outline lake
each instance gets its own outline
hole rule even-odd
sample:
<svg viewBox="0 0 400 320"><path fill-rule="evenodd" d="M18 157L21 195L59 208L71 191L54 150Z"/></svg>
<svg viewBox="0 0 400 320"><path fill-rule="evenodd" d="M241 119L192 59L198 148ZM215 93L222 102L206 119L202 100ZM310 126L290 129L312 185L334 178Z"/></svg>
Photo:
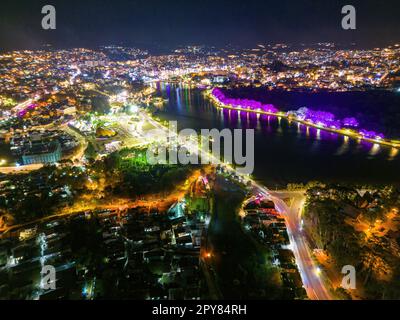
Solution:
<svg viewBox="0 0 400 320"><path fill-rule="evenodd" d="M363 141L352 140L340 135L316 129L275 117L252 114L234 111L216 109L200 89L191 89L183 85L171 85L159 82L156 86L159 94L169 101L157 112L157 116L164 120L178 120L178 129L191 128L197 130L215 128L219 129L226 128L250 128L255 129L255 165L254 178L271 188L280 187L292 182L305 182L314 180L337 183L376 184L400 184L400 153L397 149L376 145ZM327 101L326 105L332 105L332 101ZM297 93L296 100L302 99ZM346 104L352 104L350 99ZM305 100L310 98L308 93Z"/></svg>

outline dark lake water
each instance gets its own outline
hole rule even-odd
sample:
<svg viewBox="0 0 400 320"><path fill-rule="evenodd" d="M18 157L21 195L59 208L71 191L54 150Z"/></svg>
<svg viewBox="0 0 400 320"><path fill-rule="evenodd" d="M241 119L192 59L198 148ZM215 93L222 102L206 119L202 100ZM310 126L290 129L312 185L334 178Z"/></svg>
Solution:
<svg viewBox="0 0 400 320"><path fill-rule="evenodd" d="M239 115L237 111L217 110L199 89L190 89L182 86L159 83L157 87L160 94L168 100L164 107L158 112L158 116L165 120L177 120L179 129L188 128L199 129L224 128L255 128L255 166L254 177L270 188L286 185L291 182L305 182L313 180L328 182L364 184L400 184L400 153L396 149L348 139L340 135L319 130L294 123L290 123L285 119L280 120L275 117L243 113ZM331 106L333 101L327 101Z"/></svg>
<svg viewBox="0 0 400 320"><path fill-rule="evenodd" d="M400 139L400 93L388 91L380 90L365 92L360 91L348 92L294 92L296 91L285 92L276 90L268 91L264 88L247 87L228 91L227 95L239 98L244 97L267 103L273 104L283 111L295 110L301 107L307 107L311 109L332 112L339 119L343 119L347 117L356 117L360 123L361 127L367 129L383 133L388 137Z"/></svg>

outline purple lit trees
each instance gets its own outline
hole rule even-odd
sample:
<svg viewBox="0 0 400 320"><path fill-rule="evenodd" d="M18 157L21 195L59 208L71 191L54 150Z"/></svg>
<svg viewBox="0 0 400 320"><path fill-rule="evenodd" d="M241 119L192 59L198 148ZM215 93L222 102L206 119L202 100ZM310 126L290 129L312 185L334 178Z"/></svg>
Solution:
<svg viewBox="0 0 400 320"><path fill-rule="evenodd" d="M226 96L222 91L222 90L218 88L214 88L212 91L212 94L219 102L223 104L232 106L234 108L240 108L252 110L259 110L271 113L276 113L279 111L271 104L262 104L261 102L253 100L247 99L239 99L241 98L236 99L227 97Z"/></svg>
<svg viewBox="0 0 400 320"><path fill-rule="evenodd" d="M28 113L26 112L31 111L38 107L38 105L36 104L31 104L29 105L24 109L18 112L18 117L23 117Z"/></svg>
<svg viewBox="0 0 400 320"><path fill-rule="evenodd" d="M376 131L370 131L363 129L362 128L359 132L364 138L378 140L384 139L384 134L375 132Z"/></svg>
<svg viewBox="0 0 400 320"><path fill-rule="evenodd" d="M342 120L336 119L334 114L326 111L309 109L309 108L304 107L297 110L287 112L287 117L293 117L299 121L306 121L318 127L323 127L327 129L339 130L347 128L355 128L359 127L359 121L353 117L347 117ZM227 105L233 108L242 108L242 109L258 111L258 110L276 114L279 111L271 104L263 104L258 101L246 99L238 99L227 97L220 88L214 88L212 91L212 95L222 104ZM384 135L373 131L369 131L361 128L358 132L364 139L380 140L384 139Z"/></svg>
<svg viewBox="0 0 400 320"><path fill-rule="evenodd" d="M343 125L346 127L351 127L355 128L359 126L359 123L357 119L353 117L349 117L351 118L347 118L343 119Z"/></svg>
<svg viewBox="0 0 400 320"><path fill-rule="evenodd" d="M312 110L304 107L295 111L291 111L287 114L293 115L299 120L304 121L308 121L316 125L324 127L336 129L340 129L342 124L340 120L335 120L335 115L329 112L322 111L318 111Z"/></svg>

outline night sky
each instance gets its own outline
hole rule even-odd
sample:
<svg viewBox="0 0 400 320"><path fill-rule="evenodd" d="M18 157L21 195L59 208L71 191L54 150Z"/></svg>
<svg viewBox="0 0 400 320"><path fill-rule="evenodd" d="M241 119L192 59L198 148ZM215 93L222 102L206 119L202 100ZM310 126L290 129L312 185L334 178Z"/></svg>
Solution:
<svg viewBox="0 0 400 320"><path fill-rule="evenodd" d="M295 43L338 42L345 44L353 42L363 46L373 46L390 44L400 42L400 0L394 0L275 0L203 0L199 1L185 0L68 0L63 1L51 0L0 0L0 49L33 48L48 43L58 47L90 47L109 44L119 44L158 47L194 44L201 44L221 46L230 43L238 45L253 45L260 42L284 42ZM341 7L346 4L353 4L357 10L357 31L345 31L341 29ZM57 11L57 30L41 30L41 7L46 4L53 4Z"/></svg>

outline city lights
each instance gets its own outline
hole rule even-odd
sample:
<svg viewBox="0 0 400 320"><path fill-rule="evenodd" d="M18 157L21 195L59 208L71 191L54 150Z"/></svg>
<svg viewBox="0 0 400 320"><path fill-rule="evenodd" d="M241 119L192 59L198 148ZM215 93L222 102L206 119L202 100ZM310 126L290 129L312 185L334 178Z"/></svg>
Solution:
<svg viewBox="0 0 400 320"><path fill-rule="evenodd" d="M146 300L154 306L151 314L183 316L202 311L204 315L233 316L232 308L224 308L224 301L246 301L234 311L252 309L251 300L400 300L400 235L400 131L399 116L400 50L395 5L387 5L393 14L375 16L374 10L354 4L358 17L369 24L357 24L357 32L341 27L340 5L313 3L317 10L301 10L301 0L291 7L278 1L241 1L214 0L213 5L187 0L183 6L172 1L156 3L120 0L104 5L98 0L95 7L83 1L57 7L57 31L42 30L34 4L27 4L28 12L22 6L2 4L0 23L5 35L0 37L0 300ZM194 301L198 308L164 306L165 300ZM320 32L310 32L310 21L317 22Z"/></svg>

